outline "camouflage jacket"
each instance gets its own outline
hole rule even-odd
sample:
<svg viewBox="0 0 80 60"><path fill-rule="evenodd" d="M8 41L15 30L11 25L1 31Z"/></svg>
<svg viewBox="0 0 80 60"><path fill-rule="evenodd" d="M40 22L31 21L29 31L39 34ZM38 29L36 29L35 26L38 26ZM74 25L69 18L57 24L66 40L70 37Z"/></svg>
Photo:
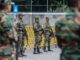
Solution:
<svg viewBox="0 0 80 60"><path fill-rule="evenodd" d="M56 32L56 36L58 36L62 37L62 42L63 40L65 41L61 44L65 44L66 42L66 46L70 47L71 46L67 46L70 45L72 44L73 46L73 43L80 39L78 35L76 34L75 33L76 29L77 31L76 27L79 26L75 23L77 22L72 21L72 23L64 22L60 21L62 22L59 22L56 24L57 28ZM64 30L61 29L64 28Z"/></svg>
<svg viewBox="0 0 80 60"><path fill-rule="evenodd" d="M2 14L1 12L0 19L0 45L5 44L9 44L10 43L8 34L10 31L10 29L8 25L7 24L6 19L3 12ZM3 21L2 19L3 17Z"/></svg>
<svg viewBox="0 0 80 60"><path fill-rule="evenodd" d="M51 36L51 32L52 34L53 32L49 23L46 23L44 29L45 35Z"/></svg>
<svg viewBox="0 0 80 60"><path fill-rule="evenodd" d="M40 34L40 36L43 32L43 29L41 25L37 23L34 23L33 25L34 33L36 34Z"/></svg>

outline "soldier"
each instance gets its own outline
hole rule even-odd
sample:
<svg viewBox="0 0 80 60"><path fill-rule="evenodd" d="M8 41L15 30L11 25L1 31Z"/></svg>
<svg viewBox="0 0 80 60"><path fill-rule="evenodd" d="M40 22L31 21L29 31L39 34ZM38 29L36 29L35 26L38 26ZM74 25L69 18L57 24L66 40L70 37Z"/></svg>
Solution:
<svg viewBox="0 0 80 60"><path fill-rule="evenodd" d="M37 16L35 19L35 23L33 24L33 28L35 36L35 41L34 48L34 52L32 53L36 54L41 53L40 50L40 46L42 39L42 35L43 31L42 27L39 22L39 18Z"/></svg>
<svg viewBox="0 0 80 60"><path fill-rule="evenodd" d="M0 0L0 7L1 5L0 10L0 60L13 60L13 56L14 58L13 53L13 49L12 51L13 47L12 49L12 43L11 45L13 38L14 40L13 34L11 30L12 30L12 28L9 15L8 14L11 10L11 6L12 4L10 0Z"/></svg>
<svg viewBox="0 0 80 60"><path fill-rule="evenodd" d="M67 56L67 54L66 53L67 52L67 49L66 49L67 47L72 47L70 46L71 45L71 41L73 43L72 40L71 40L72 38L71 38L70 33L73 33L70 30L69 20L72 20L69 18L67 16L68 20L66 19L58 21L58 23L56 24L57 29L59 29L60 28L60 30L57 30L56 35L57 36L58 44L59 46L62 49L61 57L60 57L60 60L65 60L65 58L63 56ZM61 39L59 40L59 39ZM65 51L66 51L66 52ZM66 54L66 55L65 54Z"/></svg>
<svg viewBox="0 0 80 60"><path fill-rule="evenodd" d="M24 53L24 36L25 32L24 34L25 30L25 26L23 22L23 18L24 14L23 16L20 12L18 15L18 16L17 29L18 40L17 43L17 53L21 58L21 56L25 56Z"/></svg>
<svg viewBox="0 0 80 60"><path fill-rule="evenodd" d="M80 40L79 33L80 35L79 30L80 30L79 26L80 22L78 18L79 16L80 4L80 0L69 0L68 3L69 7L73 7L71 8L70 9L70 10L68 14L67 16L66 14L66 18L65 16L66 20L63 24L65 25L63 26L61 26L63 33L62 31L62 36L65 32L65 35L61 37L65 38L64 39L64 42L62 39L63 43L61 43L62 45L62 51L61 56L61 60L79 60L80 59L79 55L80 57L80 52L79 54L80 50L79 52L80 48L80 42L79 44ZM72 3L72 4L71 5L71 3ZM70 13L72 14L69 14ZM76 18L76 19L75 20L75 18ZM63 29L63 27L64 27L64 28Z"/></svg>
<svg viewBox="0 0 80 60"><path fill-rule="evenodd" d="M66 56L68 56L70 58L70 60L79 60L80 59L80 51L79 51L80 50L80 38L78 38L78 37L80 37L80 32L79 31L80 30L80 22L78 18L80 17L79 12L80 12L80 0L70 0L70 1L68 0L68 5L69 5L69 7L72 7L70 10L71 13L73 13L75 17L73 17L73 22L75 22L77 26L73 26L76 25L74 24L74 25L72 23L70 25L72 24L73 25L72 27L70 27L71 28L71 30L74 34L78 36L75 36L75 38L72 39L75 42L71 42L72 43L72 46L69 45L68 47L70 46L70 48L73 48L69 50L71 52L69 52L71 55L68 55L68 53L65 54L65 55L61 56L64 57L65 59L68 59ZM64 50L65 52L64 53L67 51L67 49ZM71 4L71 3L73 3ZM77 18L75 19L75 18ZM75 44L73 45L73 44ZM69 14L69 13L68 13ZM77 37L77 38L76 37ZM62 53L63 53L63 52Z"/></svg>
<svg viewBox="0 0 80 60"><path fill-rule="evenodd" d="M44 52L47 52L46 47L48 48L48 51L52 51L50 48L50 44L52 36L52 34L53 32L51 27L49 23L49 19L50 18L46 17L46 21L44 29L45 36L44 45L44 49L43 47ZM48 43L48 47L47 45Z"/></svg>

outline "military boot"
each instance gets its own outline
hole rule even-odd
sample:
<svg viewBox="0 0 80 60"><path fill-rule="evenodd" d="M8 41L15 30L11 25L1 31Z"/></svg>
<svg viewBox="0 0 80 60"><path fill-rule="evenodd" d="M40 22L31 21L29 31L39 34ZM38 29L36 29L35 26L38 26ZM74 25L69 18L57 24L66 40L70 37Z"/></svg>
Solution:
<svg viewBox="0 0 80 60"><path fill-rule="evenodd" d="M46 47L45 45L43 48L44 53L45 52L47 52Z"/></svg>
<svg viewBox="0 0 80 60"><path fill-rule="evenodd" d="M48 46L48 51L52 51L50 48L50 46Z"/></svg>
<svg viewBox="0 0 80 60"><path fill-rule="evenodd" d="M37 48L37 52L39 53L43 53L41 52L40 52L40 48L38 46Z"/></svg>
<svg viewBox="0 0 80 60"><path fill-rule="evenodd" d="M34 50L33 54L37 54L37 49L35 47Z"/></svg>

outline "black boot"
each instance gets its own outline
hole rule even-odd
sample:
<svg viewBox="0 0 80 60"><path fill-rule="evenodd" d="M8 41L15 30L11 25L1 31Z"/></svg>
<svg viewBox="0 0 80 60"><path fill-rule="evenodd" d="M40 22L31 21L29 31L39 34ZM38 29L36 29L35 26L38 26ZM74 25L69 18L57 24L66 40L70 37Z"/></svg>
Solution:
<svg viewBox="0 0 80 60"><path fill-rule="evenodd" d="M45 52L47 52L46 47L45 45L43 48L44 53Z"/></svg>
<svg viewBox="0 0 80 60"><path fill-rule="evenodd" d="M41 52L40 52L40 48L38 46L37 48L37 52L39 53L43 53Z"/></svg>
<svg viewBox="0 0 80 60"><path fill-rule="evenodd" d="M37 54L37 51L35 47L34 50L33 54Z"/></svg>
<svg viewBox="0 0 80 60"><path fill-rule="evenodd" d="M24 50L21 50L21 54L22 56L26 56L23 51Z"/></svg>
<svg viewBox="0 0 80 60"><path fill-rule="evenodd" d="M18 57L23 57L21 53L18 53Z"/></svg>
<svg viewBox="0 0 80 60"><path fill-rule="evenodd" d="M48 46L48 51L52 51L50 48L50 46Z"/></svg>

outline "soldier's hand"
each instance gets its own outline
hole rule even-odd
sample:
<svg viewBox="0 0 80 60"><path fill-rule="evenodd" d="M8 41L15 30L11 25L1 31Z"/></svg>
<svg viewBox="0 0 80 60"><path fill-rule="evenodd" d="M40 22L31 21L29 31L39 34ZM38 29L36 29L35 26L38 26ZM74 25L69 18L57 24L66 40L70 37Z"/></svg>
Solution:
<svg viewBox="0 0 80 60"><path fill-rule="evenodd" d="M2 46L0 47L0 51L2 51L10 46L8 45L4 46Z"/></svg>
<svg viewBox="0 0 80 60"><path fill-rule="evenodd" d="M6 21L5 17L2 17L1 21L2 21L4 28L6 25Z"/></svg>
<svg viewBox="0 0 80 60"><path fill-rule="evenodd" d="M6 22L6 21L5 17L3 17L1 18L2 22Z"/></svg>
<svg viewBox="0 0 80 60"><path fill-rule="evenodd" d="M8 36L9 38L13 38L13 34L10 32L9 31Z"/></svg>

